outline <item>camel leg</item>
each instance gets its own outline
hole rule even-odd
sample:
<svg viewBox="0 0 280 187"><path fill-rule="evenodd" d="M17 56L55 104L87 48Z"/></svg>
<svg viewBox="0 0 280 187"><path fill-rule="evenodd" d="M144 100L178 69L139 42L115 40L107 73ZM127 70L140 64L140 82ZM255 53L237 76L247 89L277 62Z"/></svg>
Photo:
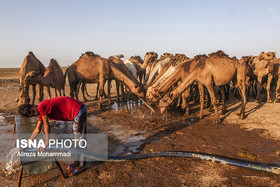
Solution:
<svg viewBox="0 0 280 187"><path fill-rule="evenodd" d="M245 116L245 107L247 99L246 98L246 86L244 82L242 85L241 83L241 89L240 87L241 92L242 98L241 97L242 105L240 111L240 118L243 120Z"/></svg>
<svg viewBox="0 0 280 187"><path fill-rule="evenodd" d="M122 98L123 103L125 100L125 94L124 87L123 83L121 83L121 86Z"/></svg>
<svg viewBox="0 0 280 187"><path fill-rule="evenodd" d="M55 87L55 97L57 97L57 93L58 91Z"/></svg>
<svg viewBox="0 0 280 187"><path fill-rule="evenodd" d="M111 100L110 94L111 86L111 81L113 80L109 79L108 82L107 87L108 95L109 103L110 105L112 101Z"/></svg>
<svg viewBox="0 0 280 187"><path fill-rule="evenodd" d="M39 96L38 94L39 99L39 103L40 102L44 100L44 86L40 85L38 85L39 89L38 88L39 92Z"/></svg>
<svg viewBox="0 0 280 187"><path fill-rule="evenodd" d="M276 97L275 102L278 103L279 103L279 98L278 94L279 96L280 84L280 75L279 73L278 78L276 89Z"/></svg>
<svg viewBox="0 0 280 187"><path fill-rule="evenodd" d="M81 87L83 99L85 103L87 100L86 96L85 98L86 87L86 83L82 83Z"/></svg>
<svg viewBox="0 0 280 187"><path fill-rule="evenodd" d="M79 81L78 83L77 81L74 87L74 92L76 100L79 100L79 93L80 87L82 83Z"/></svg>
<svg viewBox="0 0 280 187"><path fill-rule="evenodd" d="M189 115L190 108L189 104L190 96L190 86L182 95L182 108L186 109L185 111L185 115Z"/></svg>
<svg viewBox="0 0 280 187"><path fill-rule="evenodd" d="M200 97L200 111L199 118L202 119L203 115L204 100L204 89L203 85L199 84L198 86Z"/></svg>
<svg viewBox="0 0 280 187"><path fill-rule="evenodd" d="M121 101L119 99L119 91L120 83L116 78L115 80L116 87L117 95L117 102Z"/></svg>
<svg viewBox="0 0 280 187"><path fill-rule="evenodd" d="M260 99L260 95L261 87L262 79L263 77L262 76L258 76L257 85L257 92L256 101L257 103L261 103Z"/></svg>
<svg viewBox="0 0 280 187"><path fill-rule="evenodd" d="M222 100L222 105L223 103L222 110L222 114L224 115L226 112L227 105L226 98L225 86L219 86L220 92L221 92Z"/></svg>
<svg viewBox="0 0 280 187"><path fill-rule="evenodd" d="M46 87L48 94L50 100L51 96L50 86L48 86Z"/></svg>
<svg viewBox="0 0 280 187"><path fill-rule="evenodd" d="M99 90L99 83L97 83L97 89L96 87L97 92L96 90L96 95L95 100L98 100L99 98L99 94L98 96Z"/></svg>
<svg viewBox="0 0 280 187"><path fill-rule="evenodd" d="M34 83L32 86L33 94L32 104L33 106L35 102L36 92L36 85Z"/></svg>
<svg viewBox="0 0 280 187"><path fill-rule="evenodd" d="M214 91L213 86L212 84L207 84L206 86L208 90L211 100L212 105L213 105L216 116L216 118L215 122L218 123L220 122L220 120L217 107L216 103L216 99Z"/></svg>
<svg viewBox="0 0 280 187"><path fill-rule="evenodd" d="M273 78L273 75L271 74L268 75L267 86L267 101L268 103L272 103L270 96L270 92L271 82Z"/></svg>
<svg viewBox="0 0 280 187"><path fill-rule="evenodd" d="M183 96L184 94L183 92L182 96L181 95L178 99L177 106L179 109L181 102L181 100L183 100L183 98L181 98L185 96ZM183 108L183 107L182 106L182 108ZM183 101L182 101L182 102L183 102Z"/></svg>
<svg viewBox="0 0 280 187"><path fill-rule="evenodd" d="M99 96L98 109L101 109L102 107L102 98L104 94L104 89L105 81L103 77L101 77L99 81Z"/></svg>

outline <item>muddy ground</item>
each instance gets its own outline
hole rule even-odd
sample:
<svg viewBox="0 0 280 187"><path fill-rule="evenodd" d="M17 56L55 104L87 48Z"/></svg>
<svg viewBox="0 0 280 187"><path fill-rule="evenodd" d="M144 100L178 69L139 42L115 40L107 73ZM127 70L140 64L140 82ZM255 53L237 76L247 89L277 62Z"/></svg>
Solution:
<svg viewBox="0 0 280 187"><path fill-rule="evenodd" d="M250 98L246 106L246 120L239 120L237 115L241 102L231 94L227 113L221 116L223 121L219 124L213 123L214 115L208 109L204 110L204 118L200 120L196 118L198 107L193 104L190 116L184 116L183 112L173 108L169 109L167 121L159 114L151 114L148 108L138 101L117 104L117 103L108 104L108 99L104 100L104 110L98 110L96 101L90 101L85 103L88 109L88 119L89 133L102 132L109 135L109 154L115 155L171 151L185 151L211 154L231 158L261 163L280 164L280 114L280 103L264 103L258 104L254 102L254 98ZM280 179L279 175L236 167L214 162L188 158L149 158L151 159L121 162L109 162L89 163L86 171L75 177L70 177L63 181L56 167L44 174L32 176L25 174L22 182L23 186L120 186L280 186ZM1 119L0 134L11 133L14 121L14 115L18 115L16 101L19 91L18 69L0 69L0 95L2 99L0 106ZM6 186L16 186L18 173L7 175L1 170L0 177L1 183ZM95 94L95 84L87 87L91 95ZM113 84L113 100L117 99ZM67 83L66 92L69 96L69 88ZM63 170L68 163L62 163ZM247 154L239 154L243 151Z"/></svg>

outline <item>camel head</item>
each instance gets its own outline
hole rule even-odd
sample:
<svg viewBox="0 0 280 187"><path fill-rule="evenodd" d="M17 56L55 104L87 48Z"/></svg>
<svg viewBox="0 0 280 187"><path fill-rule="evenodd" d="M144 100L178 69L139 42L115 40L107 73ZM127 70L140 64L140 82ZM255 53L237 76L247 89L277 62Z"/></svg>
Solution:
<svg viewBox="0 0 280 187"><path fill-rule="evenodd" d="M23 104L29 104L30 103L30 99L27 95L27 97L25 97L25 88L22 88L20 91L19 98L16 99L17 105L19 106Z"/></svg>
<svg viewBox="0 0 280 187"><path fill-rule="evenodd" d="M151 104L155 104L160 100L161 96L156 89L152 87L148 87L147 91L146 96L147 101Z"/></svg>
<svg viewBox="0 0 280 187"><path fill-rule="evenodd" d="M122 54L117 54L119 55L114 55L114 58L119 59L124 58L124 55Z"/></svg>
<svg viewBox="0 0 280 187"><path fill-rule="evenodd" d="M163 56L166 57L173 57L174 55L170 53L163 53Z"/></svg>
<svg viewBox="0 0 280 187"><path fill-rule="evenodd" d="M262 52L258 57L260 61L264 61L265 64L266 62L265 68L268 72L272 72L274 68L274 60L276 57L275 58L276 53L274 52L268 52L266 53Z"/></svg>
<svg viewBox="0 0 280 187"><path fill-rule="evenodd" d="M136 84L132 89L131 87L131 91L139 97L141 98L145 98L146 91L143 85L141 84Z"/></svg>
<svg viewBox="0 0 280 187"><path fill-rule="evenodd" d="M190 59L184 54L175 54L175 60L184 61Z"/></svg>
<svg viewBox="0 0 280 187"><path fill-rule="evenodd" d="M157 53L153 52L147 52L145 56L144 61L147 61L148 63L152 62L157 59L158 55Z"/></svg>
<svg viewBox="0 0 280 187"><path fill-rule="evenodd" d="M173 100L172 101L172 97L171 93L167 94L166 94L159 103L158 107L159 107L161 113L163 113L166 109L172 102Z"/></svg>
<svg viewBox="0 0 280 187"><path fill-rule="evenodd" d="M40 74L36 71L31 71L27 74L26 75L24 81L25 84L23 85L29 84L37 80L38 76L40 76Z"/></svg>
<svg viewBox="0 0 280 187"><path fill-rule="evenodd" d="M275 52L269 52L265 53L264 52L260 53L260 55L258 57L260 61L263 60L269 60L267 61L274 59L276 54Z"/></svg>

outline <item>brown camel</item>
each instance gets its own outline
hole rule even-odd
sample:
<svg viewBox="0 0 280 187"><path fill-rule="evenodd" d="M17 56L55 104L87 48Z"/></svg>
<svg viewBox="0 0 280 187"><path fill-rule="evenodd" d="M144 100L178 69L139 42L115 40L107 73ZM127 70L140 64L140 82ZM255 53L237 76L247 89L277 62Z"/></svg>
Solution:
<svg viewBox="0 0 280 187"><path fill-rule="evenodd" d="M161 98L173 87L177 85L180 81L184 80L185 76L190 73L197 64L198 61L204 58L207 58L207 56L199 55L195 57L195 58L181 62L180 58L174 59L174 61L170 66L168 70L163 74L161 76L153 85L149 87L146 96L147 100L152 104L154 104L158 103ZM186 110L185 114L188 115L189 113L189 106L190 88L189 88L181 94L182 98L182 108ZM203 103L202 98L204 98L203 93L204 95L203 86L199 84L198 88L199 88L201 104L201 108L199 117L202 118ZM180 96L179 99L178 103L180 103Z"/></svg>
<svg viewBox="0 0 280 187"><path fill-rule="evenodd" d="M28 103L30 102L29 91L29 86L30 84L26 84L25 86L24 80L26 75L31 71L35 71L39 73L40 75L44 75L45 69L44 65L36 58L34 54L30 51L26 57L25 58L21 67L19 71L20 87L20 93L18 101L18 106L22 104ZM40 103L43 99L43 86L42 86L38 84L31 84L32 86L33 90L33 94L32 105L35 102L36 90L35 86L37 85L39 94L38 95L38 99Z"/></svg>
<svg viewBox="0 0 280 187"><path fill-rule="evenodd" d="M141 89L142 88L126 76L123 72L118 69L117 65L110 60L101 57L91 52L87 52L81 56L78 61L74 62L71 66L66 69L65 76L68 75L68 77L70 88L70 96L73 97L75 96L78 100L77 90L77 86L80 82L87 83L92 83L99 82L99 100L98 107L101 108L102 101L102 97L104 93L104 87L105 81L114 77L125 84L135 94L140 97L145 97L145 90Z"/></svg>
<svg viewBox="0 0 280 187"><path fill-rule="evenodd" d="M69 67L68 67L65 72L64 79L65 80L67 74L70 88L70 97L78 99L78 86L81 82L84 83L99 83L99 99L98 108L101 108L102 101L102 97L104 93L104 87L105 81L109 78L110 74L110 67L108 59L103 58L98 55L97 55L92 52L87 52L84 54L82 54L80 58Z"/></svg>
<svg viewBox="0 0 280 187"><path fill-rule="evenodd" d="M272 78L276 79L277 80L276 89L276 95L275 102L278 103L279 103L279 99L280 83L280 59L275 58L274 60L273 67L273 71L269 73L268 77L267 88L268 91L266 92L270 93L270 89Z"/></svg>
<svg viewBox="0 0 280 187"><path fill-rule="evenodd" d="M270 93L270 83L273 77L272 75L273 71L274 65L275 52L266 52L268 53L261 52L259 56L255 57L250 65L251 68L253 72L257 78L257 93L256 102L260 103L260 94L262 82L263 77L269 74L271 75L269 77L268 75L267 94L267 102L271 102Z"/></svg>
<svg viewBox="0 0 280 187"><path fill-rule="evenodd" d="M174 99L180 96L192 83L197 82L203 85L207 88L211 98L212 104L214 106L216 117L216 122L220 122L220 120L216 104L216 99L213 87L214 82L216 86L222 86L233 80L234 85L241 90L242 95L241 102L242 100L241 112L240 110L241 119L245 119L244 118L246 99L245 71L243 66L239 63L237 59L233 58L230 58L225 54L221 51L218 51L208 58L201 58L191 72L186 74L184 79L183 79L181 84L175 89L169 93L165 94L161 101L160 100L159 106L162 112L172 103ZM170 80L171 82L175 80ZM183 74L183 68L182 71Z"/></svg>
<svg viewBox="0 0 280 187"><path fill-rule="evenodd" d="M25 78L25 82L26 84L35 83L39 84L43 86L46 86L48 91L49 97L50 99L51 97L50 86L51 88L55 88L55 97L57 97L57 91L58 91L60 96L62 96L62 94L61 91L65 97L64 80L63 72L59 65L55 59L51 59L49 65L46 70L43 77L38 72L34 71L29 72L26 76Z"/></svg>
<svg viewBox="0 0 280 187"><path fill-rule="evenodd" d="M142 98L146 97L144 96L146 95L141 93L145 93L145 89L143 85L140 83L138 81L133 75L132 73L127 67L122 60L114 58L115 57L109 57L109 59L111 63L112 74L112 78L116 80L116 85L117 83L117 82L123 84L128 87L131 91L140 97ZM110 92L110 88L109 86L111 82L111 79L109 79L108 82L108 96ZM141 89L137 91L135 90L133 91L134 88L130 86L133 85L134 85L135 88L139 88ZM124 92L122 87L122 95L124 101ZM122 74L124 74L127 78L124 79ZM117 95L118 93L119 88L117 86ZM110 95L109 98L110 100Z"/></svg>
<svg viewBox="0 0 280 187"><path fill-rule="evenodd" d="M144 59L144 62L140 56L135 56L130 58L129 61L133 63L137 71L137 75L139 78L139 82L142 83L142 79L144 78L145 80L145 71L149 63L151 63L156 60L158 56L157 53L153 52L147 52Z"/></svg>

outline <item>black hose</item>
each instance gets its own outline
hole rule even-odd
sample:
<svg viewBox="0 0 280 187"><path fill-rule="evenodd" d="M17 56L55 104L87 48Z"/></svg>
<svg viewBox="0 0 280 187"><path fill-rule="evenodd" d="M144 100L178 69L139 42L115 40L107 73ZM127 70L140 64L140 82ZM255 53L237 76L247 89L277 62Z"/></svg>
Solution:
<svg viewBox="0 0 280 187"><path fill-rule="evenodd" d="M157 152L142 154L137 154L121 156L107 156L95 154L85 150L80 149L68 148L55 148L49 147L51 148L46 148L47 151L70 151L76 154L82 155L85 157L96 160L97 161L105 161L103 160L112 161L119 161L117 162L126 161L144 159L158 157L174 157L193 158L197 158L202 160L206 160L214 162L219 162L223 164L245 168L251 169L255 170L268 172L276 174L280 174L280 167L279 165L269 164L257 163L229 158L213 155L203 153L183 152ZM28 152L38 151L38 149L26 149L23 151Z"/></svg>

